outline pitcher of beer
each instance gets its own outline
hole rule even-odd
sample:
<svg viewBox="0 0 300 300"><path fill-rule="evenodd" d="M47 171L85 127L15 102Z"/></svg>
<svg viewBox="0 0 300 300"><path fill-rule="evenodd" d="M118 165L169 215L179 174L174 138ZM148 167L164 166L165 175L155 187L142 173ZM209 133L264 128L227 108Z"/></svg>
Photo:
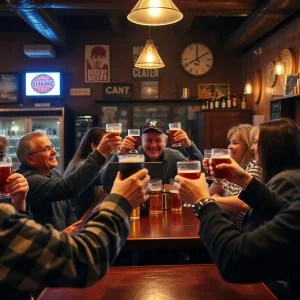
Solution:
<svg viewBox="0 0 300 300"><path fill-rule="evenodd" d="M5 198L11 196L5 192L4 187L7 183L6 181L8 177L12 174L12 161L11 157L5 156L0 161L0 198Z"/></svg>
<svg viewBox="0 0 300 300"><path fill-rule="evenodd" d="M222 170L214 168L219 164L224 163L229 164L231 163L230 156L230 149L224 149L214 148L216 149L212 149L211 159L211 163L213 168L214 174L214 183L220 185L222 185L225 180L226 180L227 176L227 170Z"/></svg>
<svg viewBox="0 0 300 300"><path fill-rule="evenodd" d="M180 147L181 145L181 143L176 143L174 139L174 136L176 132L180 129L181 129L181 123L179 122L173 122L175 123L170 123L169 125L171 141L172 141L172 147Z"/></svg>
<svg viewBox="0 0 300 300"><path fill-rule="evenodd" d="M144 168L145 155L141 154L128 154L126 155L120 155L118 156L119 160L119 168L121 175L122 180L126 179L127 178L143 168ZM140 218L140 208L139 206L132 210L132 211L130 215L130 221L138 221Z"/></svg>

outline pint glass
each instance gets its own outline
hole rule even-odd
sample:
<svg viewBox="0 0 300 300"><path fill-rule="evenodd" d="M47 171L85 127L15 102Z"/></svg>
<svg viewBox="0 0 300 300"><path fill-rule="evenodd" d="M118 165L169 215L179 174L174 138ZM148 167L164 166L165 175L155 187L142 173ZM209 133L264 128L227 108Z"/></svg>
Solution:
<svg viewBox="0 0 300 300"><path fill-rule="evenodd" d="M173 122L175 123L170 123L169 125L171 141L172 143L172 147L180 147L181 145L181 143L176 143L174 140L174 136L176 132L180 129L181 129L181 123L179 122Z"/></svg>
<svg viewBox="0 0 300 300"><path fill-rule="evenodd" d="M211 157L211 151L212 153L211 149L204 149L204 153L203 164L203 166L205 162L206 165L209 165L209 160ZM212 180L213 180L213 178L210 174L210 173L209 169L205 169L206 173L206 179L207 181Z"/></svg>
<svg viewBox="0 0 300 300"><path fill-rule="evenodd" d="M214 183L217 184L221 184L226 180L227 174L227 170L222 170L214 168L219 164L224 163L229 164L231 163L230 156L230 150L228 149L212 149L212 155L211 157L212 165L214 172Z"/></svg>
<svg viewBox="0 0 300 300"><path fill-rule="evenodd" d="M6 181L8 177L12 174L12 162L11 157L4 156L2 160L0 162L0 198L4 198L9 196L9 194L5 193L4 187L7 183Z"/></svg>
<svg viewBox="0 0 300 300"><path fill-rule="evenodd" d="M150 200L150 206L149 210L150 214L158 214L163 212L162 193L162 180L160 179L151 179L149 183L150 193L150 197L149 202Z"/></svg>
<svg viewBox="0 0 300 300"><path fill-rule="evenodd" d="M128 152L131 153L138 153L138 149L140 142L140 129L128 129L128 136L132 136L135 140L135 142L134 149L132 149Z"/></svg>
<svg viewBox="0 0 300 300"><path fill-rule="evenodd" d="M177 174L180 176L190 179L194 180L199 178L201 173L201 166L200 161L199 161L193 160L195 161L183 161L177 162ZM184 202L183 206L188 207L194 207L194 205L186 204Z"/></svg>
<svg viewBox="0 0 300 300"><path fill-rule="evenodd" d="M126 155L119 155L119 166L122 180L127 178L143 168L144 168L145 155L141 154L128 154ZM136 221L140 219L140 207L136 207L131 213L130 218L131 221Z"/></svg>
<svg viewBox="0 0 300 300"><path fill-rule="evenodd" d="M170 199L171 211L175 211L177 212L182 211L182 202L180 198L179 197L178 188L175 183L174 179L170 179Z"/></svg>
<svg viewBox="0 0 300 300"><path fill-rule="evenodd" d="M106 126L106 132L113 132L117 135L121 136L122 130L122 123L107 123ZM113 154L117 154L118 153L118 149L116 149L110 152Z"/></svg>

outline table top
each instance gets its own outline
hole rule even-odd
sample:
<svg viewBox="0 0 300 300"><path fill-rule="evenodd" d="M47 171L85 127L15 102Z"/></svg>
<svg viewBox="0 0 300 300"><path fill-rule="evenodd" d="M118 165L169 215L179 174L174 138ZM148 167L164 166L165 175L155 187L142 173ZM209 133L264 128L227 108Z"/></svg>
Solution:
<svg viewBox="0 0 300 300"><path fill-rule="evenodd" d="M162 266L140 267L112 267L106 276L93 286L88 288L81 289L71 288L61 289L63 288L48 288L43 291L38 300L80 300L84 299L103 300L119 299L117 300L151 300L155 299L164 300L188 300L211 299L232 299L236 300L255 299L262 299L267 300L276 298L262 283L256 284L232 284L223 280L218 271L215 265L183 265L179 266Z"/></svg>
<svg viewBox="0 0 300 300"><path fill-rule="evenodd" d="M141 217L139 221L131 222L131 232L127 240L125 247L127 249L139 250L146 249L151 249L190 248L198 248L202 246L198 233L199 231L199 220L195 217L193 208L183 207L182 212L173 212L170 210L164 210L162 214L155 215L151 214L145 217Z"/></svg>

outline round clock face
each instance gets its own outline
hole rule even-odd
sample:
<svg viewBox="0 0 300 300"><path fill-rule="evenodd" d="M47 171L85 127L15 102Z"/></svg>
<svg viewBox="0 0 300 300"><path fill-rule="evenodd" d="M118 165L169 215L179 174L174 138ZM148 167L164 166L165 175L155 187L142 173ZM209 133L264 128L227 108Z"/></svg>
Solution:
<svg viewBox="0 0 300 300"><path fill-rule="evenodd" d="M281 56L284 67L284 71L282 75L280 75L280 81L283 87L285 87L286 83L287 75L294 73L295 64L295 60L294 53L289 49L283 49L281 53Z"/></svg>
<svg viewBox="0 0 300 300"><path fill-rule="evenodd" d="M266 74L267 86L269 87L273 87L275 84L276 80L276 76L274 72L275 65L274 62L270 61L267 65L267 70Z"/></svg>
<svg viewBox="0 0 300 300"><path fill-rule="evenodd" d="M202 76L209 72L213 65L214 60L213 59L213 54L211 50L205 45L198 43L194 43L185 47L181 55L181 64L184 71L188 74L192 76Z"/></svg>

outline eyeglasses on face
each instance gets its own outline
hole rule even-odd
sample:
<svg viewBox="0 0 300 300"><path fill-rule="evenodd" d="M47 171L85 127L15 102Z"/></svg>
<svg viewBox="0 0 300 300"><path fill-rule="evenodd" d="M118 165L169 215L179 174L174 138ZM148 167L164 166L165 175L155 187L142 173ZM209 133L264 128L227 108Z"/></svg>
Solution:
<svg viewBox="0 0 300 300"><path fill-rule="evenodd" d="M42 152L45 152L45 154L48 154L52 149L55 150L55 145L52 144L51 146L47 146L45 147L41 150L29 153L29 155L31 155Z"/></svg>

